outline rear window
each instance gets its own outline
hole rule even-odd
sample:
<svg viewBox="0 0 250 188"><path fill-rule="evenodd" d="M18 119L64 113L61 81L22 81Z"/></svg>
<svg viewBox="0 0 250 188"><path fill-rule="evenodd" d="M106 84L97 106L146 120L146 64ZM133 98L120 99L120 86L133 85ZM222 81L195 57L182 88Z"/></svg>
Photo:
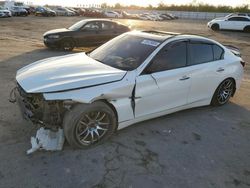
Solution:
<svg viewBox="0 0 250 188"><path fill-rule="evenodd" d="M242 17L233 17L228 19L230 21L250 21L248 18Z"/></svg>
<svg viewBox="0 0 250 188"><path fill-rule="evenodd" d="M208 44L198 43L190 43L189 46L190 54L191 58L191 62L189 62L189 65L194 65L203 63L213 61L214 57L213 56L213 50L212 45Z"/></svg>

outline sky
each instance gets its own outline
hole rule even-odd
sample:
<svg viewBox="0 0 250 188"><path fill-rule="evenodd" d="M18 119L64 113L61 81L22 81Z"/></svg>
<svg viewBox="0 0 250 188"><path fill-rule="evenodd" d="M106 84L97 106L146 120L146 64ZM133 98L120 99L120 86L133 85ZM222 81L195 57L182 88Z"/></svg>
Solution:
<svg viewBox="0 0 250 188"><path fill-rule="evenodd" d="M167 4L175 4L179 5L184 4L188 4L194 2L194 1L198 3L205 3L213 5L222 5L239 6L245 4L249 4L250 6L250 0L133 0L135 1L127 0L22 0L26 3L27 2L31 2L34 4L43 5L47 4L52 5L74 6L76 6L80 4L100 4L105 3L113 5L116 3L119 3L125 5L129 5L134 4L132 5L146 6L150 4L154 6L156 6L161 2Z"/></svg>

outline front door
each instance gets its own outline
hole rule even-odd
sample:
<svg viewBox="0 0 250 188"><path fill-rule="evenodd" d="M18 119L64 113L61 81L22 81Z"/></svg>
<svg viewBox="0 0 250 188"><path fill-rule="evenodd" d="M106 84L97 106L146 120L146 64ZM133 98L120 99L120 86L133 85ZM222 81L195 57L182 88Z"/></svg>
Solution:
<svg viewBox="0 0 250 188"><path fill-rule="evenodd" d="M94 22L89 22L86 24L80 29L76 32L74 37L76 40L77 46L84 46L82 47L89 46L94 46L99 45L99 41L101 40L101 23L97 21L92 21Z"/></svg>
<svg viewBox="0 0 250 188"><path fill-rule="evenodd" d="M187 45L185 41L180 41L168 45L161 50L155 57L150 64L144 71L143 73L136 78L135 99L135 118L175 108L187 104L187 98L189 90L191 83L189 73L190 68L186 67L187 61Z"/></svg>

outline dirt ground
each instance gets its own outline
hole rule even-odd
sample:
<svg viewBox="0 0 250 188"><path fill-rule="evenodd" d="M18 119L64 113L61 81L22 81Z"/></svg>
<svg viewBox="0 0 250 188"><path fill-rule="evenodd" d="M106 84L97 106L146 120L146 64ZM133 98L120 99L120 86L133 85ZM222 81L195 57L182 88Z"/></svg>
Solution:
<svg viewBox="0 0 250 188"><path fill-rule="evenodd" d="M7 188L14 187L36 188L49 187L57 188L68 187L90 187L103 188L122 187L135 188L139 187L150 188L166 187L171 188L213 188L250 187L250 65L246 66L244 79L241 88L227 105L217 108L209 107L195 108L136 124L118 132L112 139L102 145L86 150L72 150L66 142L63 152L40 152L27 156L24 152L30 148L30 137L35 134L37 128L23 121L16 105L8 103L9 92L14 85L15 74L18 69L37 60L53 56L64 55L66 52L52 51L45 48L42 42L42 34L47 30L69 26L82 18L78 17L64 17L46 18L29 16L31 17L14 17L0 20L0 187ZM224 31L214 32L208 29L205 21L179 20L175 21L161 22L122 20L120 21L129 25L134 29L153 29L203 35L215 39L224 44L231 44L240 48L245 61L250 62L250 34L239 32ZM76 49L74 53L88 49Z"/></svg>

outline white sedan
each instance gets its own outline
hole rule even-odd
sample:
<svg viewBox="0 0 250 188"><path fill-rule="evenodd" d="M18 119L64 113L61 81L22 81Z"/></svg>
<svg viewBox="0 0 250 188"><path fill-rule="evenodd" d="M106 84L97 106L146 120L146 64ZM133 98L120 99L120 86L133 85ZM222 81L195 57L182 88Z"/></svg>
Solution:
<svg viewBox="0 0 250 188"><path fill-rule="evenodd" d="M244 64L236 48L230 49L213 40L198 36L152 31L134 31L120 35L89 53L80 53L41 60L18 70L16 77L17 86L12 93L11 101L17 101L21 107L24 117L36 124L52 129L63 128L67 140L73 147L84 148L102 142L111 136L117 129L121 129L135 123L189 108L207 105L219 106L225 104L240 86Z"/></svg>
<svg viewBox="0 0 250 188"><path fill-rule="evenodd" d="M0 7L0 17L11 17L12 15L11 11L8 10L1 6Z"/></svg>
<svg viewBox="0 0 250 188"><path fill-rule="evenodd" d="M248 32L250 32L250 17L246 16L235 16L231 15L226 17L220 18L218 18L214 19L207 23L207 26L213 30L238 30Z"/></svg>
<svg viewBox="0 0 250 188"><path fill-rule="evenodd" d="M104 15L109 18L122 18L123 16L124 15L117 13L119 12L111 11L108 11L104 12Z"/></svg>

